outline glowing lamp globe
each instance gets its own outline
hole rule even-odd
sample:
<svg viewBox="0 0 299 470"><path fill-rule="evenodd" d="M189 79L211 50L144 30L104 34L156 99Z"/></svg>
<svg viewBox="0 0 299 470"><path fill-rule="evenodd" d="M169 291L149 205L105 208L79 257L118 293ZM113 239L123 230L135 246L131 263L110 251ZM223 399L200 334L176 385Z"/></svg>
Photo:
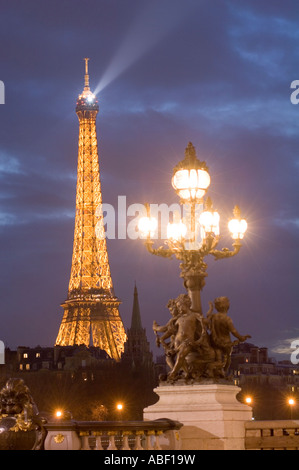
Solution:
<svg viewBox="0 0 299 470"><path fill-rule="evenodd" d="M234 210L234 214L235 218L231 219L228 224L229 232L230 230L233 239L240 240L244 238L245 233L247 229L247 223L245 219L241 219L240 214L240 210L238 206L236 206Z"/></svg>
<svg viewBox="0 0 299 470"><path fill-rule="evenodd" d="M200 225L201 225L205 233L205 234L210 233L214 233L216 236L219 235L219 225L220 217L218 212L216 211L205 211L203 212L202 212L199 218Z"/></svg>
<svg viewBox="0 0 299 470"><path fill-rule="evenodd" d="M153 217L141 217L138 223L138 229L142 237L153 237L158 225L157 220Z"/></svg>
<svg viewBox="0 0 299 470"><path fill-rule="evenodd" d="M185 151L185 157L174 169L172 180L172 184L176 192L183 202L196 202L200 203L210 184L210 176L205 162L202 162L197 159L195 149L191 142L189 143Z"/></svg>
<svg viewBox="0 0 299 470"><path fill-rule="evenodd" d="M167 238L171 240L175 240L178 241L182 240L186 235L187 231L187 228L185 224L181 221L177 223L169 223L167 227Z"/></svg>

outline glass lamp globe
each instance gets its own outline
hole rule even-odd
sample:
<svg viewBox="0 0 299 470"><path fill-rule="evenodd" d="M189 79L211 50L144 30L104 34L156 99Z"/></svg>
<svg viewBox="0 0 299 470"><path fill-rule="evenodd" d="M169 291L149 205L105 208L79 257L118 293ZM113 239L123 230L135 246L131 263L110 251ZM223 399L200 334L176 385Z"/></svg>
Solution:
<svg viewBox="0 0 299 470"><path fill-rule="evenodd" d="M174 169L172 180L172 185L183 202L195 202L200 203L210 184L210 176L205 162L202 162L197 159L195 149L190 141L185 151L185 157Z"/></svg>
<svg viewBox="0 0 299 470"><path fill-rule="evenodd" d="M185 224L181 221L177 222L179 223L169 223L167 227L167 238L171 240L180 241L184 238L185 238L187 232L187 228Z"/></svg>
<svg viewBox="0 0 299 470"><path fill-rule="evenodd" d="M244 238L245 233L247 229L247 223L245 219L241 219L240 213L240 209L237 205L234 209L234 214L235 218L231 219L228 224L229 231L231 232L232 238L236 240L240 240Z"/></svg>
<svg viewBox="0 0 299 470"><path fill-rule="evenodd" d="M213 209L212 200L208 197L205 204L205 210L200 214L199 218L199 222L201 226L202 232L202 238L206 238L207 233L208 234L213 234L216 236L218 236L220 232L219 228L220 216L218 212Z"/></svg>
<svg viewBox="0 0 299 470"><path fill-rule="evenodd" d="M141 217L138 223L138 229L142 237L153 237L158 225L157 220L153 217Z"/></svg>
<svg viewBox="0 0 299 470"><path fill-rule="evenodd" d="M202 212L199 218L200 225L201 225L205 235L209 233L213 233L215 236L219 235L219 225L220 217L218 212L216 211L206 211Z"/></svg>

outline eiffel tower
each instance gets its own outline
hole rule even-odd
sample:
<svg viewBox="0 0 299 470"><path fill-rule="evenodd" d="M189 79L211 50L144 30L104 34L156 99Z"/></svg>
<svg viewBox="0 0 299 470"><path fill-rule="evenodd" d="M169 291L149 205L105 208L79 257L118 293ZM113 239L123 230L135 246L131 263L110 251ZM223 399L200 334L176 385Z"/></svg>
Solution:
<svg viewBox="0 0 299 470"><path fill-rule="evenodd" d="M77 175L76 208L72 264L67 300L62 305L64 313L56 341L55 346L68 346L81 345L98 347L106 352L112 358L118 361L123 351L126 338L125 330L119 312L120 301L115 297L108 258L106 239L103 235L104 231L103 214L101 208L102 200L96 128L96 119L99 109L98 102L95 95L91 91L89 85L88 59L85 58L85 84L84 89L77 99L76 112L79 122L78 160Z"/></svg>

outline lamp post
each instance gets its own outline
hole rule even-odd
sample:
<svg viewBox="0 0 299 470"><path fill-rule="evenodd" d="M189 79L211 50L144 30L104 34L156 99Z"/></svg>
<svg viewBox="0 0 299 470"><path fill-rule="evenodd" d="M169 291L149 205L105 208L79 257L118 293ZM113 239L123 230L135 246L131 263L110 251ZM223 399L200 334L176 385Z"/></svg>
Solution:
<svg viewBox="0 0 299 470"><path fill-rule="evenodd" d="M207 273L206 256L211 255L217 260L232 257L238 254L242 245L241 241L247 229L247 223L241 216L239 207L235 206L232 217L227 223L233 239L232 249L225 248L217 249L220 238L220 215L214 208L211 198L206 196L211 180L206 163L198 160L194 147L190 141L185 151L185 158L177 164L173 171L172 184L184 209L185 217L168 224L166 244L155 249L153 235L157 227L157 220L151 216L149 203L147 206L147 216L140 219L139 229L148 251L155 255L167 258L176 257L180 262L181 276L188 295L183 294L169 301L168 305L172 318L164 327L154 322L153 328L156 334L163 333L161 338L157 337L157 345L162 344L165 350L167 363L171 370L165 380L173 382L184 377L186 381L205 377L214 378L225 377L230 365L230 358L233 345L246 340L250 335L241 336L234 326L232 320L226 315L229 308L229 299L225 297L217 297L214 302L217 313L212 315L214 303L210 302L210 310L204 318L201 302L201 292L205 284ZM231 342L230 332L238 339ZM166 338L171 338L169 342L165 342Z"/></svg>
<svg viewBox="0 0 299 470"><path fill-rule="evenodd" d="M178 195L187 215L185 219L168 225L166 245L154 249L152 237L158 222L151 216L149 203L147 206L147 216L141 219L139 225L140 232L146 239L145 244L149 252L155 255L170 258L174 256L181 261L180 267L183 280L191 301L191 309L202 315L201 292L205 284L207 265L204 260L210 254L217 260L234 256L238 254L242 245L241 241L243 238L247 228L246 220L242 218L239 207L235 206L232 219L228 223L228 227L234 241L232 250L225 248L221 250L216 249L220 239L219 214L214 208L210 197L205 198L211 180L206 163L198 160L194 146L190 141L185 151L185 158L177 164L173 171L172 185Z"/></svg>

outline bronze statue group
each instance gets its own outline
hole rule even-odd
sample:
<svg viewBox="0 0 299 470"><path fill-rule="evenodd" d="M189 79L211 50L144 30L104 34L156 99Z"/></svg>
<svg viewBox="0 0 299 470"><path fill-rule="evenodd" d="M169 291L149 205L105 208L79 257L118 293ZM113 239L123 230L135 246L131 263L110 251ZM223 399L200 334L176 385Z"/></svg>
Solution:
<svg viewBox="0 0 299 470"><path fill-rule="evenodd" d="M162 345L165 352L166 362L170 370L166 377L159 377L168 383L173 383L182 380L186 383L208 379L226 379L231 360L232 349L235 344L246 341L249 335L240 335L236 329L227 313L230 305L228 297L218 297L212 302L206 316L192 310L190 297L186 294L181 294L175 299L170 300L167 305L172 317L165 326L159 326L154 320L153 329L156 335L156 342L158 346ZM231 333L237 340L231 341ZM217 313L212 313L215 307Z"/></svg>

